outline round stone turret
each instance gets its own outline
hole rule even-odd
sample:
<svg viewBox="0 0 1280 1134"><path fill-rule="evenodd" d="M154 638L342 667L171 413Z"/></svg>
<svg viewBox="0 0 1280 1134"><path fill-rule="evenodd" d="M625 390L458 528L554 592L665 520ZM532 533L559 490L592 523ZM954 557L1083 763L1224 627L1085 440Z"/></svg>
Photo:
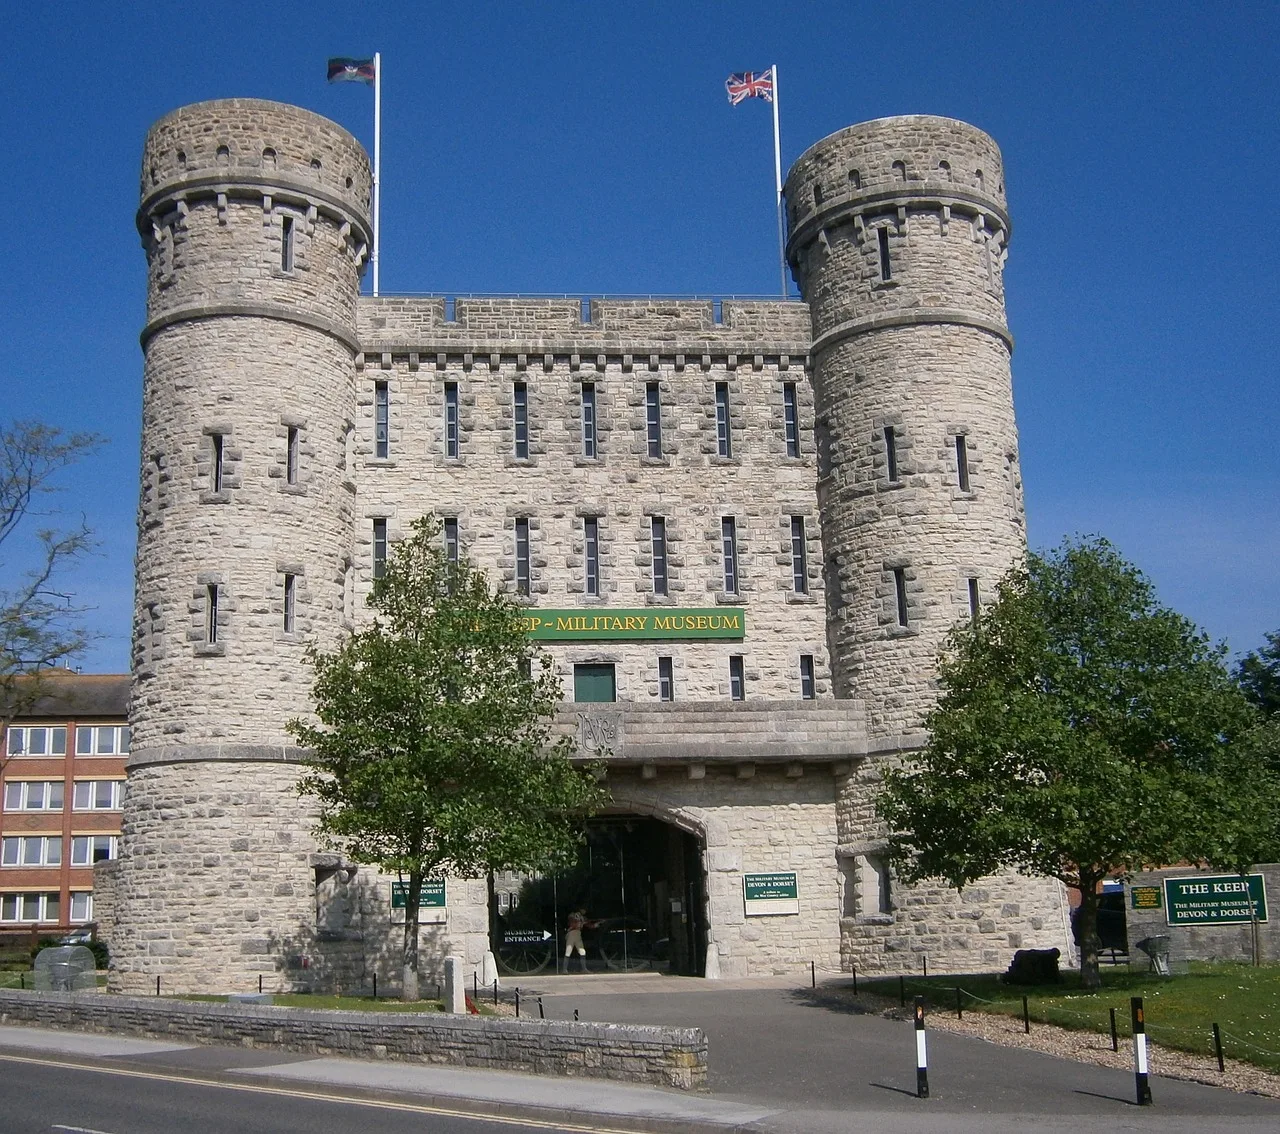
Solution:
<svg viewBox="0 0 1280 1134"><path fill-rule="evenodd" d="M370 162L357 141L338 125L300 108L237 98L185 107L157 122L145 142L139 222L149 266L144 372L142 461L134 636L133 735L112 943L115 988L149 988L158 974L170 989L254 988L261 972L277 987L290 983L286 954L304 954L315 924L309 827L294 787L298 773L285 723L310 712L306 643L332 644L350 615L354 489L348 455L355 411L356 301L370 240ZM165 909L164 922L156 925L147 910Z"/></svg>
<svg viewBox="0 0 1280 1134"><path fill-rule="evenodd" d="M931 116L904 116L873 121L839 131L809 148L792 167L786 185L789 262L810 310L829 641L836 694L865 700L873 742L918 732L935 698L935 658L949 628L992 594L996 580L1025 550L1025 530L1009 364L1011 340L1004 318L1003 271L1009 232L1001 154L990 136L962 122Z"/></svg>

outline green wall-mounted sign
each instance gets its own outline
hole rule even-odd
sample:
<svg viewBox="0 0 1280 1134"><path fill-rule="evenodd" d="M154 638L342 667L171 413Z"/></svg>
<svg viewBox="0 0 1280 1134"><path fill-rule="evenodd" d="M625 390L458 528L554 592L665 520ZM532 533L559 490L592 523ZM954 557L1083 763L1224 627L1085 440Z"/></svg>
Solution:
<svg viewBox="0 0 1280 1134"><path fill-rule="evenodd" d="M1237 875L1201 875L1164 879L1167 924L1172 925L1237 924L1251 922L1255 914L1260 922L1267 922L1267 913L1264 880L1261 874L1250 874L1247 879Z"/></svg>
<svg viewBox="0 0 1280 1134"><path fill-rule="evenodd" d="M552 609L530 608L524 616L525 628L529 638L540 640L583 641L625 640L743 639L745 631L745 611L741 608L726 607L706 608L673 608L656 607L641 609Z"/></svg>
<svg viewBox="0 0 1280 1134"><path fill-rule="evenodd" d="M421 887L419 901L419 908L446 908L446 882L442 880L424 880ZM407 905L408 887L407 883L393 882L391 886L391 909L404 909Z"/></svg>

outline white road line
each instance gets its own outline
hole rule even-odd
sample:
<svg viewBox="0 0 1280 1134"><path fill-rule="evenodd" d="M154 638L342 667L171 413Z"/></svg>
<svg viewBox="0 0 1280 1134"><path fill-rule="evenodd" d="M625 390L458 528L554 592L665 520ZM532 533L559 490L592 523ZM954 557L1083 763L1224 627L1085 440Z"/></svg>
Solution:
<svg viewBox="0 0 1280 1134"><path fill-rule="evenodd" d="M67 1134L111 1134L111 1132L106 1132L84 1127L55 1124L50 1127L51 1130L67 1132Z"/></svg>

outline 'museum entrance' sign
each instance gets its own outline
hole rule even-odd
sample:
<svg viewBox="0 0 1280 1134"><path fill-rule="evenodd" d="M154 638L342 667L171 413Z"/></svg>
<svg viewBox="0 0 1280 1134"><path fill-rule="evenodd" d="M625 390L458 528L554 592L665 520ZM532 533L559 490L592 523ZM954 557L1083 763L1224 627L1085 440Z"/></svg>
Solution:
<svg viewBox="0 0 1280 1134"><path fill-rule="evenodd" d="M797 876L795 872L745 873L743 879L744 911L747 916L763 916L799 913Z"/></svg>
<svg viewBox="0 0 1280 1134"><path fill-rule="evenodd" d="M1261 874L1250 874L1246 879L1238 875L1209 876L1203 875L1164 879L1166 918L1168 925L1202 925L1250 923L1255 910L1260 923L1267 921L1264 880Z"/></svg>
<svg viewBox="0 0 1280 1134"><path fill-rule="evenodd" d="M741 608L716 608L576 609L529 609L523 619L527 636L540 640L560 640L725 639L743 639L745 630L745 611Z"/></svg>

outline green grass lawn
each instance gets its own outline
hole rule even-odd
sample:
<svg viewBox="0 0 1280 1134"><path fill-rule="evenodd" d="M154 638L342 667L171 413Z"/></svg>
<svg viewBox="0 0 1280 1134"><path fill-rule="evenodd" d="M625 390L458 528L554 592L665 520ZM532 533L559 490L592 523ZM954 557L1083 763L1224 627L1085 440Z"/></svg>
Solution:
<svg viewBox="0 0 1280 1134"><path fill-rule="evenodd" d="M957 986L961 987L964 1010L993 1012L1022 1017L1022 997L1027 995L1031 1021L1110 1034L1110 1008L1116 1009L1117 1031L1122 1038L1130 1037L1130 997L1143 996L1147 1031L1153 1041L1174 1048L1214 1056L1212 1023L1220 1024L1225 1055L1280 1073L1280 965L1193 964L1189 973L1167 977L1102 967L1103 988L1092 993L1080 989L1078 973L1068 972L1060 985L1006 986L991 974L906 979L906 996L924 995L931 1011L955 1013ZM885 996L899 996L898 978L860 981L858 986Z"/></svg>

